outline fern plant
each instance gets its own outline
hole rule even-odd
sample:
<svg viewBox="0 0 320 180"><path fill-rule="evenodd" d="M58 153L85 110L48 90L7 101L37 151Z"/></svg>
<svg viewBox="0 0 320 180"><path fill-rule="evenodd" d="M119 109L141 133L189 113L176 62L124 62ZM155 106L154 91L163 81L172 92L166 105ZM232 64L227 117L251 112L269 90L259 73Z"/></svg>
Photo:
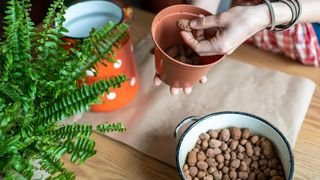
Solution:
<svg viewBox="0 0 320 180"><path fill-rule="evenodd" d="M50 7L41 28L36 28L30 17L29 11L31 7L30 0L8 0L6 11L4 33L0 43L0 173L7 179L31 179L34 172L33 160L39 160L40 168L51 174L50 178L59 179L73 179L76 175L64 168L60 158L66 153L70 154L70 161L76 163L81 163L96 153L94 149L95 143L90 137L94 128L89 125L74 124L68 125L61 125L60 121L77 113L89 110L91 103L98 103L98 95L108 92L110 88L117 88L128 79L122 74L106 80L99 81L90 86L80 81L86 77L85 69L95 69L95 65L105 59L110 62L114 61L112 47L119 47L123 39L127 38L127 24L121 24L109 23L99 30L92 30L89 37L80 42L74 47L67 49L63 47L69 44L61 40L66 30L62 25L64 21L64 13L66 9L63 0L55 0ZM121 132L125 130L124 126L120 123L98 125L96 130L101 133L114 131Z"/></svg>

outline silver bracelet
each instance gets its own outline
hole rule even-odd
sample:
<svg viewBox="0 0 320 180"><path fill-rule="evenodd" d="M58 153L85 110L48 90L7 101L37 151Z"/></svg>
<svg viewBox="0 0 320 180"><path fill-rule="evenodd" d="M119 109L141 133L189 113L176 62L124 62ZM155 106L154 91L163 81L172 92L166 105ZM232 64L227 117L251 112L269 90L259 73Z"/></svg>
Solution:
<svg viewBox="0 0 320 180"><path fill-rule="evenodd" d="M290 9L292 13L292 17L289 23L280 25L277 25L273 31L283 31L293 26L297 21L301 14L301 5L299 1L300 0L280 0L280 2L282 2L286 4Z"/></svg>
<svg viewBox="0 0 320 180"><path fill-rule="evenodd" d="M264 2L268 7L270 14L271 22L271 26L266 28L269 30L272 31L275 29L275 13L271 3L270 0L264 0Z"/></svg>

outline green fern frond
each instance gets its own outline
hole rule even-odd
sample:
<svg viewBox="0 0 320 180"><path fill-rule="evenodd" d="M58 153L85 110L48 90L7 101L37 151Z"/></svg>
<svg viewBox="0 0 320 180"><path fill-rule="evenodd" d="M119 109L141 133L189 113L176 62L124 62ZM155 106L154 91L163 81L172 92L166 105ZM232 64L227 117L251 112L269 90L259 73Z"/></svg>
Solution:
<svg viewBox="0 0 320 180"><path fill-rule="evenodd" d="M115 62L114 59L114 52L111 47L115 47L117 48L121 45L121 40L125 39L127 36L127 31L128 25L124 24L121 24L117 25L113 22L109 22L109 25L108 25L104 28L98 31L93 30L90 35L91 38L89 38L90 42L90 47L93 47L93 51L94 51L96 56L92 58L94 59L98 59L99 62L102 62L104 59L110 62Z"/></svg>
<svg viewBox="0 0 320 180"><path fill-rule="evenodd" d="M95 144L95 142L88 138L77 137L76 139L75 137L75 141L64 141L66 142L62 145L67 148L68 153L71 153L70 161L74 163L78 162L76 163L80 164L83 163L85 160L92 156L96 154L96 150L94 150Z"/></svg>
<svg viewBox="0 0 320 180"><path fill-rule="evenodd" d="M18 33L19 35L18 37L20 42L24 42L19 44L21 48L20 51L21 52L20 56L26 61L30 61L32 58L30 51L31 49L31 41L35 34L33 31L35 30L34 25L30 17L31 5L31 4L30 0L22 0L20 1L21 7L20 6L21 12L21 18L22 20L20 22L21 24L18 29L19 29Z"/></svg>
<svg viewBox="0 0 320 180"><path fill-rule="evenodd" d="M7 3L7 10L5 11L6 15L4 18L4 22L6 25L6 27L4 27L4 37L5 41L1 44L1 51L4 55L4 69L5 71L3 72L5 80L8 80L8 77L10 72L13 67L14 69L14 62L21 61L22 61L22 59L20 55L20 49L21 49L19 41L19 28L21 24L20 23L23 18L22 15L19 1L13 0L9 0Z"/></svg>
<svg viewBox="0 0 320 180"><path fill-rule="evenodd" d="M66 8L63 7L65 7L64 0L56 0L49 6L47 14L43 21L43 25L42 25L44 29L50 29L51 26L55 23L55 19L57 18L61 18L61 15L62 17L64 13L60 11Z"/></svg>
<svg viewBox="0 0 320 180"><path fill-rule="evenodd" d="M17 121L22 120L20 119L24 116L21 116L21 102L17 101L10 105L9 104L5 111L1 113L0 125L0 129L2 129L4 133L5 132L11 129Z"/></svg>
<svg viewBox="0 0 320 180"><path fill-rule="evenodd" d="M8 170L7 172L6 170L5 177L4 175L3 180L26 180L28 179L22 176L22 175L17 172L13 170Z"/></svg>
<svg viewBox="0 0 320 180"><path fill-rule="evenodd" d="M21 90L17 87L13 85L6 83L0 83L0 93L1 93L6 96L10 98L12 101L16 101L20 99L21 99L22 94L23 94Z"/></svg>
<svg viewBox="0 0 320 180"><path fill-rule="evenodd" d="M121 84L125 82L128 79L124 75L120 75L113 78L114 79L102 80L97 82L90 86L85 85L81 88L73 93L74 94L67 95L58 100L51 105L39 111L39 115L37 123L45 126L50 125L64 118L81 112L85 110L89 110L91 104L96 101L99 95L105 92L109 92L111 88L121 87Z"/></svg>
<svg viewBox="0 0 320 180"><path fill-rule="evenodd" d="M6 179L31 179L34 168L30 162L40 159L41 168L52 175L49 179L74 179L75 175L64 168L60 158L66 154L70 154L72 162L81 163L96 153L94 149L95 143L89 138L93 131L92 125L69 125L61 126L57 122L73 115L90 109L90 105L98 101L98 97L110 92L110 88L118 88L128 79L123 75L115 76L110 79L97 82L90 86L85 84L80 87L77 82L82 81L86 74L85 70L94 69L97 63L105 61L114 62L114 48L119 48L127 37L127 25L111 23L99 30L93 30L88 38L83 41L79 41L76 46L68 50L64 49L65 42L61 38L66 30L62 25L64 21L64 13L66 9L63 0L54 0L45 19L41 30L36 29L30 17L31 0L8 0L4 20L5 25L3 37L0 44L0 173L4 173ZM122 124L103 124L97 127L99 132L123 132L125 129Z"/></svg>
<svg viewBox="0 0 320 180"><path fill-rule="evenodd" d="M112 22L109 22L102 28L97 32L94 28L90 33L89 38L86 38L80 46L80 52L82 52L79 58L81 62L82 61L86 62L84 67L82 66L78 66L74 69L74 73L70 80L74 81L81 78L86 76L85 70L90 69L96 69L95 65L99 62L104 64L103 61L106 60L111 63L115 62L114 58L114 54L113 47L119 47L123 39L127 38L128 34L127 30L129 25L123 23L118 25Z"/></svg>
<svg viewBox="0 0 320 180"><path fill-rule="evenodd" d="M47 180L70 180L75 179L75 174L73 172L69 171L65 171L65 172L59 174L55 176L50 176L52 177L47 178Z"/></svg>
<svg viewBox="0 0 320 180"><path fill-rule="evenodd" d="M68 53L60 46L64 44L66 44L59 38L63 37L63 32L64 32L68 31L66 29L62 27L62 23L64 22L64 18L63 16L65 12L66 8L65 3L64 5L64 0L55 0L50 6L48 10L47 14L43 21L43 30L38 33L39 36L37 42L34 47L37 53L37 58L35 59L46 59L48 58L53 60L52 63L56 62L58 61L52 59L58 56L62 57ZM50 56L53 55L53 57ZM50 63L50 61L47 62Z"/></svg>
<svg viewBox="0 0 320 180"><path fill-rule="evenodd" d="M31 176L32 178L34 168L30 162L25 160L22 156L18 154L15 154L9 158L7 164L8 165L4 168L5 172L5 176L4 179L8 179L12 180L19 179L31 179Z"/></svg>
<svg viewBox="0 0 320 180"><path fill-rule="evenodd" d="M110 124L102 124L97 126L96 130L101 133L110 132L124 132L126 129L122 123L112 123Z"/></svg>
<svg viewBox="0 0 320 180"><path fill-rule="evenodd" d="M41 170L45 170L46 171L52 175L51 179L74 179L75 176L73 172L68 171L67 169L63 168L64 163L61 162L60 159L56 159L56 158L51 156L44 153L42 153L40 157L39 155L40 162L39 160L40 168Z"/></svg>
<svg viewBox="0 0 320 180"><path fill-rule="evenodd" d="M69 125L66 125L55 130L51 131L48 132L49 135L54 137L58 139L71 139L75 137L89 137L92 133L93 132L92 127L91 125L77 124L73 124Z"/></svg>

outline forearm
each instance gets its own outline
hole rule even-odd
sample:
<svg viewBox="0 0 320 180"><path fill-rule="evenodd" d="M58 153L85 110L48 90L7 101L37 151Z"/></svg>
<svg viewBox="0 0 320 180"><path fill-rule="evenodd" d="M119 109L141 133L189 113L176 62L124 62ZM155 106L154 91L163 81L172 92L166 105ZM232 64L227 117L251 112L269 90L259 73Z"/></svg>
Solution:
<svg viewBox="0 0 320 180"><path fill-rule="evenodd" d="M297 22L298 23L303 23L320 22L320 0L300 0L301 6L301 14ZM292 17L292 13L289 7L285 4L281 2L275 2L271 4L273 8L275 13L275 20L276 25L284 24L289 23ZM260 14L261 22L263 27L266 27L270 26L271 22L270 13L267 5L266 4L262 4L253 7L258 15L259 14Z"/></svg>
<svg viewBox="0 0 320 180"><path fill-rule="evenodd" d="M300 0L300 1L302 5L302 12L301 17L300 17L298 22L320 22L320 0Z"/></svg>

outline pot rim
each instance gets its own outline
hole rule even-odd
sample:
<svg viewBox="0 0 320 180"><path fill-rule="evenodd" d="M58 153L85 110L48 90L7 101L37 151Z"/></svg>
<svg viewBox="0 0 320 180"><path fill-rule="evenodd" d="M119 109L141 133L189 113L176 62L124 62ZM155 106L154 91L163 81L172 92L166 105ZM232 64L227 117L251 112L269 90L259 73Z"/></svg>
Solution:
<svg viewBox="0 0 320 180"><path fill-rule="evenodd" d="M176 165L179 175L181 179L184 179L184 176L182 171L181 170L182 168L179 163L179 158L181 145L183 140L188 132L199 123L208 118L213 116L217 116L225 114L233 114L242 115L254 118L255 119L264 123L276 131L276 132L281 138L285 143L289 154L290 159L289 160L290 164L289 171L288 179L290 180L293 178L294 168L294 158L292 150L290 145L288 141L285 136L284 136L280 130L264 119L260 117L249 113L237 111L219 111L221 112L217 112L209 114L198 119L194 122L188 127L187 128L180 137L178 143L176 150Z"/></svg>

